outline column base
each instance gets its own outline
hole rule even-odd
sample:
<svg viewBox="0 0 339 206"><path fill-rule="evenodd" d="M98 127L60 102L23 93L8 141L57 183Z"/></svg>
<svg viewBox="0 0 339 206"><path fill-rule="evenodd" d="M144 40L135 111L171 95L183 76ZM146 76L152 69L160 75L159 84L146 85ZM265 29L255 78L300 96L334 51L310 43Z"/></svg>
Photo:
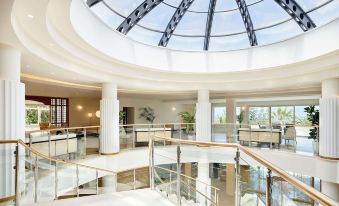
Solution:
<svg viewBox="0 0 339 206"><path fill-rule="evenodd" d="M101 152L100 155L115 155L119 154L119 152L107 153L105 153Z"/></svg>

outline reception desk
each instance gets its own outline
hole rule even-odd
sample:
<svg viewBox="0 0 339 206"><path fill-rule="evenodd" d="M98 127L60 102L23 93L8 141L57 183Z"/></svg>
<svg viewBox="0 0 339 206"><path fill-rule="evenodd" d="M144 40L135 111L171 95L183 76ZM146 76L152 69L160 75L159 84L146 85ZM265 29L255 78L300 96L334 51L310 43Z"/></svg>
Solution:
<svg viewBox="0 0 339 206"><path fill-rule="evenodd" d="M239 135L239 141L255 142L262 143L269 143L280 144L281 142L281 131L278 129L256 129L244 128L240 128L238 129Z"/></svg>
<svg viewBox="0 0 339 206"><path fill-rule="evenodd" d="M135 142L138 143L148 143L150 134L151 135L155 135L168 138L172 138L173 129L171 128L140 128L135 130Z"/></svg>

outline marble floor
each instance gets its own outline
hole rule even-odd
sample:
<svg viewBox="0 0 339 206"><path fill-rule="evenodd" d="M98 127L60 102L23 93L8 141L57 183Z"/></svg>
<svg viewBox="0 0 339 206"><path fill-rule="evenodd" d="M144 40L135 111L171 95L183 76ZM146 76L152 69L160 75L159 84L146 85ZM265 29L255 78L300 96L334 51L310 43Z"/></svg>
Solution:
<svg viewBox="0 0 339 206"><path fill-rule="evenodd" d="M94 205L99 206L129 206L140 206L155 205L170 206L174 205L167 199L162 196L159 192L149 189L141 189L139 190L127 191L100 195L88 196L77 198L73 198L61 200L42 203L32 204L27 204L24 206L58 206L75 205L90 206Z"/></svg>

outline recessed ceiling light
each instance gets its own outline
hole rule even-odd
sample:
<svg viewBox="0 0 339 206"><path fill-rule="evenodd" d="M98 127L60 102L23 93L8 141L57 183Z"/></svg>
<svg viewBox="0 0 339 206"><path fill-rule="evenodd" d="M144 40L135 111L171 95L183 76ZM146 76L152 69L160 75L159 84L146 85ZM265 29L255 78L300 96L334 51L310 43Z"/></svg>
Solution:
<svg viewBox="0 0 339 206"><path fill-rule="evenodd" d="M27 17L33 19L35 17L33 15L29 14L28 13Z"/></svg>
<svg viewBox="0 0 339 206"><path fill-rule="evenodd" d="M52 72L49 74L53 75L56 73Z"/></svg>

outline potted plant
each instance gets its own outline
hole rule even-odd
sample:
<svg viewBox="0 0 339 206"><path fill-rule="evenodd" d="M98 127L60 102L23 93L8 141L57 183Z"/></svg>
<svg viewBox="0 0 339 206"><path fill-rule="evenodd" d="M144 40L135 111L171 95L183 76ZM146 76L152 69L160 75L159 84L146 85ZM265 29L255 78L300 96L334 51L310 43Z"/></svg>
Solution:
<svg viewBox="0 0 339 206"><path fill-rule="evenodd" d="M186 131L187 131L188 135L188 139L193 139L193 135L192 134L194 131L194 125L191 123L195 123L195 112L192 113L188 112L181 112L177 114L181 117L183 123L188 123Z"/></svg>
<svg viewBox="0 0 339 206"><path fill-rule="evenodd" d="M151 124L153 124L154 120L156 117L155 113L153 108L149 107L144 107L139 109L140 113L139 118L143 118L148 122Z"/></svg>
<svg viewBox="0 0 339 206"><path fill-rule="evenodd" d="M237 119L239 123L241 129L241 125L244 119L244 111L241 111L239 115L237 115Z"/></svg>
<svg viewBox="0 0 339 206"><path fill-rule="evenodd" d="M311 105L311 106L304 108L304 110L307 114L307 118L311 123L313 127L314 128L310 129L309 135L308 137L309 139L313 139L313 149L315 154L319 154L319 110L315 109L315 105Z"/></svg>
<svg viewBox="0 0 339 206"><path fill-rule="evenodd" d="M119 111L119 122L120 124L124 124L123 120L124 122L124 118L126 114L124 111Z"/></svg>

